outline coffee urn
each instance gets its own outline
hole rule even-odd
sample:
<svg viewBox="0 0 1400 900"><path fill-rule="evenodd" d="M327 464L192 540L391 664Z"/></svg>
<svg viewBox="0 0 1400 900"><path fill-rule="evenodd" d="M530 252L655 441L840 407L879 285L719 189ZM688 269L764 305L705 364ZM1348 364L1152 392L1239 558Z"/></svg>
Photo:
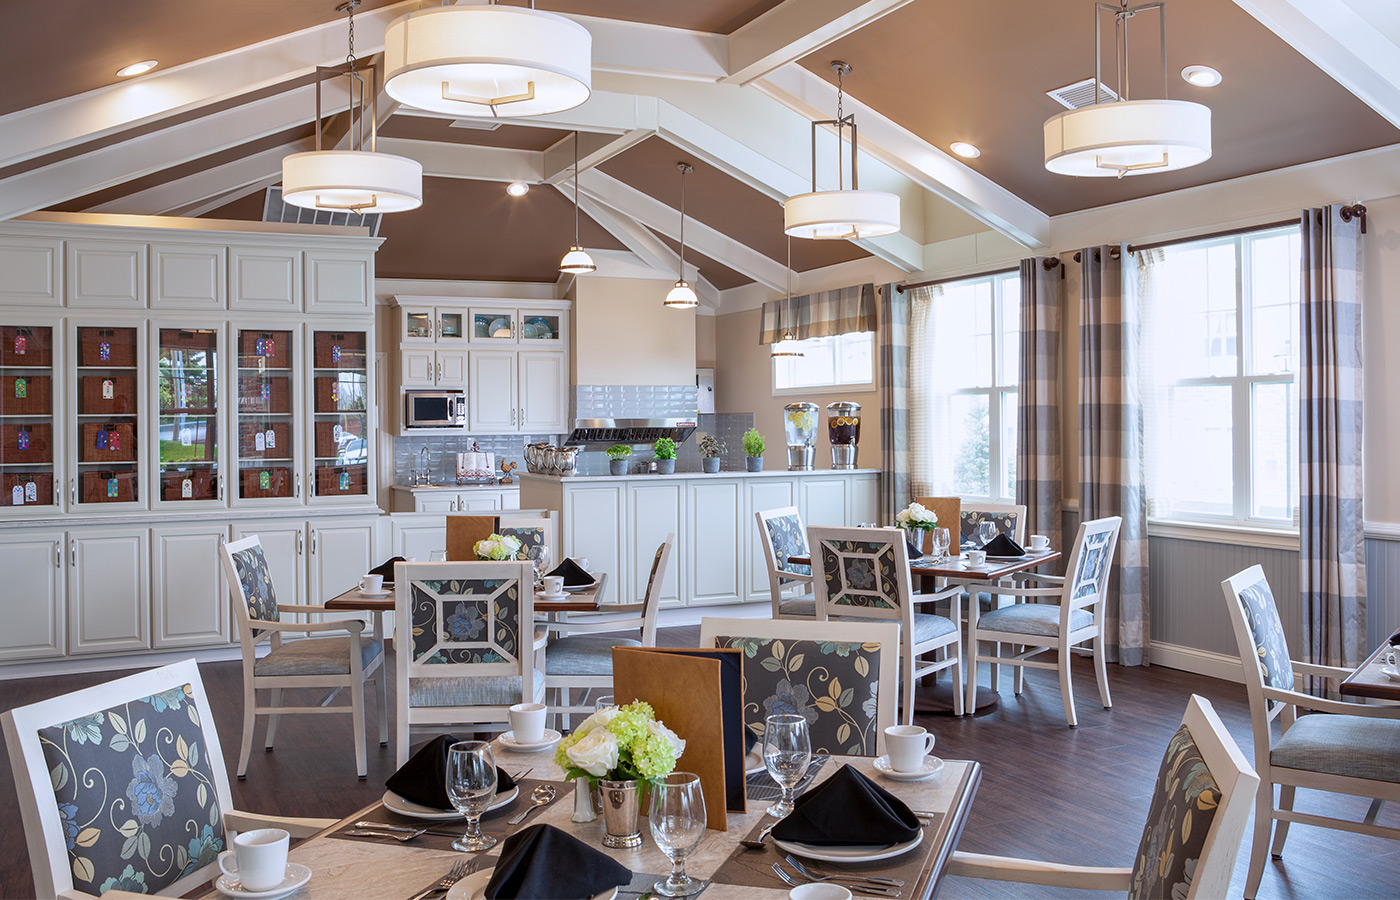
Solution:
<svg viewBox="0 0 1400 900"><path fill-rule="evenodd" d="M788 457L788 470L814 470L815 448L819 407L815 404L807 402L788 403L784 408L785 416L784 422Z"/></svg>
<svg viewBox="0 0 1400 900"><path fill-rule="evenodd" d="M827 420L829 441L831 445L832 469L855 469L857 465L858 444L860 433L860 404L852 402L835 402L827 406Z"/></svg>

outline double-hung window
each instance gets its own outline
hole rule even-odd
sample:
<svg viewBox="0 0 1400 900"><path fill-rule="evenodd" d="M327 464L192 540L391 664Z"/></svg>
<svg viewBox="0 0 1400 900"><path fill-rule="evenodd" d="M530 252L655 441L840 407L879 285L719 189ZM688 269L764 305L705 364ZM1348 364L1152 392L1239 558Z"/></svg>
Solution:
<svg viewBox="0 0 1400 900"><path fill-rule="evenodd" d="M791 346L801 350L802 357L773 357L773 392L775 396L808 392L814 389L838 389L844 391L874 390L873 332L854 332L792 342Z"/></svg>

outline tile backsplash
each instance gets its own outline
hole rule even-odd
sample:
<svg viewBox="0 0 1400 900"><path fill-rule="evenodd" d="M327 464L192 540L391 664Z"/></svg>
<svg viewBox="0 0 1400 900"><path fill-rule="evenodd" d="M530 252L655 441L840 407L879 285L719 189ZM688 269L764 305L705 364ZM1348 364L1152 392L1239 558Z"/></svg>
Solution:
<svg viewBox="0 0 1400 900"><path fill-rule="evenodd" d="M574 418L687 418L695 415L698 408L698 392L695 384L685 385L574 385L571 401L571 413Z"/></svg>
<svg viewBox="0 0 1400 900"><path fill-rule="evenodd" d="M456 482L456 453L471 451L474 440L482 452L490 452L496 454L498 478L502 461L512 460L517 463L517 474L525 471L523 448L528 443L543 441L558 442L564 436L556 435L449 435L403 436L394 438L394 484L410 484L412 474L419 464L421 450L426 447L431 480L434 484Z"/></svg>

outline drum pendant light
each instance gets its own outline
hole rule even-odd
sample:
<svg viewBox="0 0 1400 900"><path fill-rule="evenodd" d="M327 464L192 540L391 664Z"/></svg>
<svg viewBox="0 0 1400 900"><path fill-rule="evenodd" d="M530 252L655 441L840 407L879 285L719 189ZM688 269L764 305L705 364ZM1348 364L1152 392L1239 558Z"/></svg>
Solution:
<svg viewBox="0 0 1400 900"><path fill-rule="evenodd" d="M574 131L574 166L573 170L575 226L575 240L561 261L559 271L566 274L583 274L595 271L596 266L590 256L582 247L579 240L579 175L578 152L579 133Z"/></svg>
<svg viewBox="0 0 1400 900"><path fill-rule="evenodd" d="M685 216L685 185L686 175L694 170L692 165L680 161L677 166L681 173L680 268L678 280L665 299L664 305L671 308L684 309L696 308L699 304L698 297L690 285L684 280L685 268L684 254L685 250L684 232Z"/></svg>
<svg viewBox="0 0 1400 900"><path fill-rule="evenodd" d="M800 344L796 339L789 321L784 329L782 339L770 345L770 358L800 358L805 356ZM789 317L792 297L791 286L792 267L791 260L791 236L787 237L787 252L786 297L782 310L783 317Z"/></svg>
<svg viewBox="0 0 1400 900"><path fill-rule="evenodd" d="M526 117L560 112L581 105L591 94L591 35L587 29L566 17L534 9L533 0L529 8L497 5L447 5L413 11L390 22L385 33L385 89L391 97L411 107L462 117Z"/></svg>
<svg viewBox="0 0 1400 900"><path fill-rule="evenodd" d="M1132 7L1123 0L1117 6L1101 2L1095 3L1095 104L1053 115L1044 125L1045 166L1050 172L1077 176L1122 178L1126 176L1177 170L1203 163L1212 156L1210 108L1194 102L1167 99L1168 84L1165 33L1165 5L1161 0ZM1139 13L1156 9L1161 20L1160 41L1163 99L1130 100L1127 31L1129 21ZM1119 101L1101 102L1101 24L1103 11L1114 14Z"/></svg>
<svg viewBox="0 0 1400 900"><path fill-rule="evenodd" d="M372 67L367 67L372 76L369 86L358 69L354 51L354 9L362 0L350 0L336 9L347 13L349 24L349 48L346 67L317 67L315 150L289 155L282 160L283 199L285 203L310 209L351 211L360 214L397 212L418 208L422 202L422 167L419 162L402 156L376 152L377 104ZM350 80L350 150L322 150L321 86L327 74L343 75ZM370 95L368 115L370 135L368 151L364 149L367 89Z"/></svg>
<svg viewBox="0 0 1400 900"><path fill-rule="evenodd" d="M858 140L854 114L843 115L843 77L852 71L852 67L843 61L832 61L829 66L836 73L838 90L837 118L828 120L819 120L811 122L812 174L812 192L791 197L784 203L785 232L790 236L813 239L858 239L894 233L900 229L900 198L893 193L858 190ZM835 126L837 135L838 191L817 191L816 156L817 128L823 125ZM844 170L841 159L846 127L851 131L851 189L844 188Z"/></svg>

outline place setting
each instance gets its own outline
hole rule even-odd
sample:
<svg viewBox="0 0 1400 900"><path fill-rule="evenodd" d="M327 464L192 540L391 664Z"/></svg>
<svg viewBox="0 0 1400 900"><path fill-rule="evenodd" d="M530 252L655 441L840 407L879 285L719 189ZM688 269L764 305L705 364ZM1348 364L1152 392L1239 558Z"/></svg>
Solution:
<svg viewBox="0 0 1400 900"><path fill-rule="evenodd" d="M230 840L231 849L223 851L218 855L218 867L222 874L214 880L214 887L223 895L241 900L277 900L294 892L310 880L313 871L306 865L288 861L290 832L277 828L264 828L241 832Z"/></svg>
<svg viewBox="0 0 1400 900"><path fill-rule="evenodd" d="M386 599L392 595L392 589L386 588L385 576L378 574L368 574L361 577L358 591L360 598L372 600Z"/></svg>
<svg viewBox="0 0 1400 900"><path fill-rule="evenodd" d="M913 725L888 726L884 731L888 753L874 758L873 766L883 777L902 782L916 782L930 779L940 773L946 765L942 759L932 754L936 736L922 727Z"/></svg>
<svg viewBox="0 0 1400 900"><path fill-rule="evenodd" d="M545 727L548 710L546 705L538 703L523 703L513 705L507 710L511 729L501 734L496 741L503 749L518 753L534 753L552 749L561 741L562 735L559 731Z"/></svg>

